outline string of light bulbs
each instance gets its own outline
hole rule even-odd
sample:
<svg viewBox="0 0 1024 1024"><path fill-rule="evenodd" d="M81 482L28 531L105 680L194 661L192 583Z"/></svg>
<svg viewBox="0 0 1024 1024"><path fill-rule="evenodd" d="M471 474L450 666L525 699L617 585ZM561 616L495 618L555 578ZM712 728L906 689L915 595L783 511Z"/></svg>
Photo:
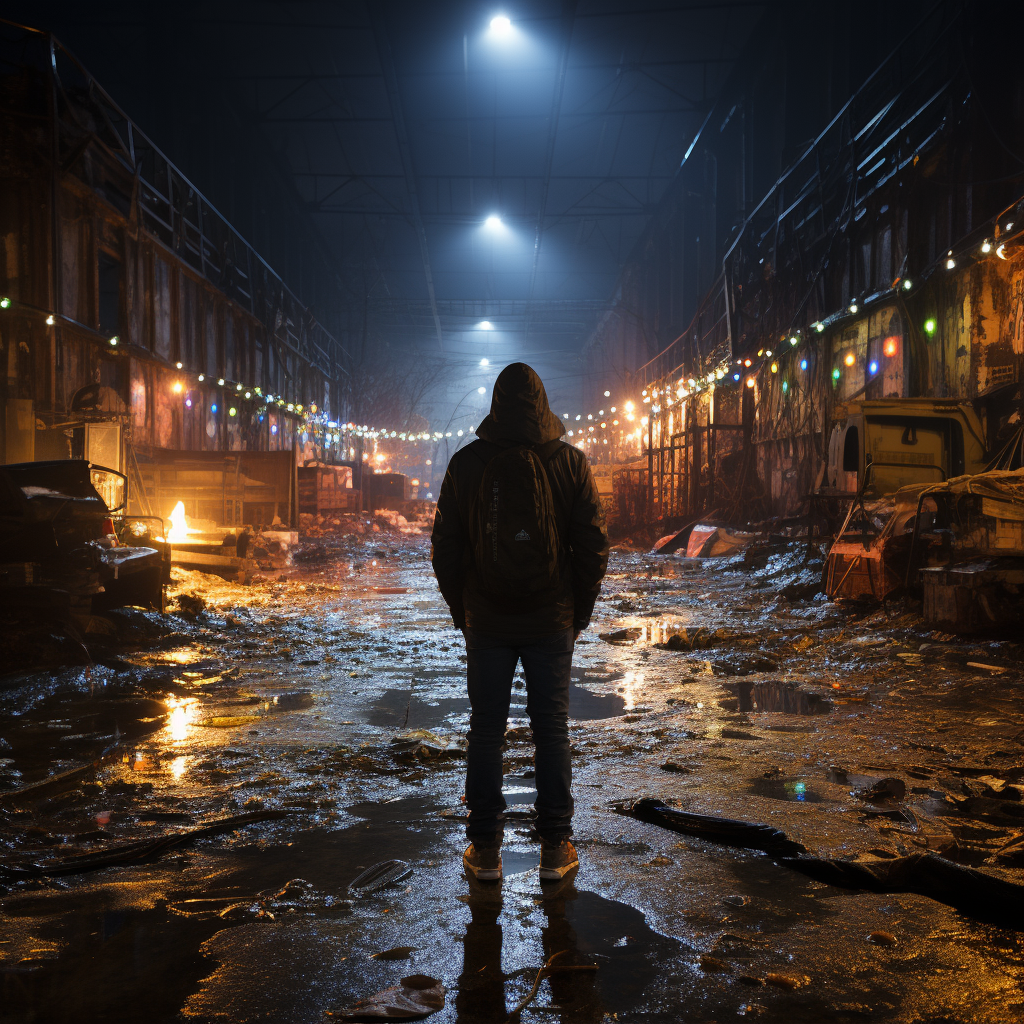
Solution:
<svg viewBox="0 0 1024 1024"><path fill-rule="evenodd" d="M638 403L649 406L652 415L729 381L753 389L764 370L773 375L780 373L783 354L792 354L803 342L861 311L861 306L889 293L879 293L862 301L856 297L844 308L814 322L806 329L794 329L780 336L781 351L762 346L755 355L732 360L725 359L701 376L682 376L674 382L666 375L642 390ZM194 378L197 383L222 388L240 400L260 400L260 414L273 410L299 420L306 430L325 433L336 444L345 436L377 441L387 439L414 443L461 438L475 434L475 426L454 431L412 431L331 420L314 402L307 405L267 392L260 386L200 372ZM620 406L609 405L610 417L603 408L595 413L561 414L569 424L566 435L579 447L608 442L608 427L622 427L620 434L642 441L642 428L649 426L650 420L630 398ZM952 249L921 271L920 278L926 279L941 266L949 273L966 264L996 257L1005 262L1012 258L1006 251L1008 240L1000 237L1013 230L1015 220L1004 213L992 220L993 234ZM108 337L70 317L0 295L0 310L18 309L43 317L47 326L55 326L59 321L103 339L110 348L118 348L122 342L118 335ZM917 282L905 275L894 280L892 291L904 295L917 288ZM185 406L192 408L191 389L180 378L171 385L172 392L183 395ZM883 338L882 356L896 358L900 350L897 338ZM931 338L939 328L935 316L928 316L921 325L924 334ZM866 367L873 378L881 371L881 363L873 358ZM832 386L838 386L843 371L837 365L831 372ZM848 351L843 357L843 366L855 368L856 356ZM802 356L798 365L801 372L809 370L810 361ZM237 416L238 408L232 404L227 410L229 417ZM175 369L187 373L181 360L176 362ZM788 393L788 380L783 379L782 393ZM211 403L211 411L217 413L217 405Z"/></svg>

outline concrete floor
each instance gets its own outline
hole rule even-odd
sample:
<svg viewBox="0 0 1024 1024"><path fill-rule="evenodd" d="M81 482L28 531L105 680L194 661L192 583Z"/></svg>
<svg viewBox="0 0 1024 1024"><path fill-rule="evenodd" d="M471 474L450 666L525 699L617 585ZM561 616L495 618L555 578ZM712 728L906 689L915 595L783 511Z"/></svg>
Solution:
<svg viewBox="0 0 1024 1024"><path fill-rule="evenodd" d="M463 762L454 743L445 756L417 758L395 739L423 730L455 739L467 729L463 647L436 592L426 537L380 535L341 543L322 557L245 588L198 574L178 574L177 592L202 596L207 609L193 617L118 611L86 637L93 665L11 673L0 679L0 789L9 790L116 751L99 769L37 801L0 803L0 863L12 867L99 850L114 841L163 834L221 814L284 807L291 814L180 846L149 862L54 878L0 881L0 1016L5 1022L318 1021L416 972L442 979L448 999L431 1021L501 1021L526 993L545 960L597 969L552 975L518 1019L529 1021L784 1021L1003 1022L1024 1017L1021 932L977 921L923 896L846 891L810 880L759 854L689 838L616 813L615 803L654 795L688 810L770 823L823 857L929 849L1021 882L1009 845L1024 832L1019 789L1024 722L1020 649L1010 642L967 643L927 631L912 612L848 611L808 595L819 568L797 548L702 561L615 551L594 622L576 647L572 709L579 874L568 884L542 890L536 872L540 849L530 831L532 756L525 719L512 721L507 762L509 806L503 886L469 886L461 872ZM396 886L354 899L346 887L365 867L393 857L409 861L414 873ZM875 808L851 793L886 775L906 782L906 799ZM699 629L697 651L658 647L672 634ZM808 714L772 711L787 698Z"/></svg>

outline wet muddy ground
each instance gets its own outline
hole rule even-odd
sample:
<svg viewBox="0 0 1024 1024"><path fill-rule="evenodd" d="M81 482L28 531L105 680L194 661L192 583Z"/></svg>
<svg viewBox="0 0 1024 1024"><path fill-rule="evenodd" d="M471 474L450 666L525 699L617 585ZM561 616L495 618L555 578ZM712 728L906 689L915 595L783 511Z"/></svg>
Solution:
<svg viewBox="0 0 1024 1024"><path fill-rule="evenodd" d="M502 886L470 886L463 876L464 651L432 581L426 538L394 535L318 546L317 557L245 587L198 574L179 574L170 615L123 610L92 622L82 644L38 641L47 671L9 671L0 681L0 1017L11 1022L318 1021L417 972L443 980L448 1000L434 1021L501 1021L527 993L545 960L597 969L553 974L518 1018L524 1021L790 1021L1003 1022L1024 1016L1021 931L975 919L922 896L849 891L811 880L759 853L686 837L616 813L615 804L652 795L682 809L771 824L821 857L896 856L925 849L1015 882L1024 881L1024 718L1020 648L1010 641L967 642L926 630L911 608L843 609L813 595L820 564L798 547L753 550L725 561L614 552L594 623L577 644L572 695L576 837L583 867L569 884L540 887L538 843L531 829L532 753L522 685L515 691L506 757L508 817ZM409 862L413 874L395 885L361 897L347 887L367 866L396 857ZM106 867L80 871L69 859L167 835L183 840ZM188 839L188 830L227 816L243 816L225 830Z"/></svg>

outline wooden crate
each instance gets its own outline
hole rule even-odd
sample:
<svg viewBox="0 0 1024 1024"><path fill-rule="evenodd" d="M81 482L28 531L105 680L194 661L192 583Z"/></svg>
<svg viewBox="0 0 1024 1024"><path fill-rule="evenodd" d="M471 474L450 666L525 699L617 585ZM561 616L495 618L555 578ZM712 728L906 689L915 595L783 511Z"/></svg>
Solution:
<svg viewBox="0 0 1024 1024"><path fill-rule="evenodd" d="M299 511L303 513L320 514L339 511L358 510L360 506L360 491L352 489L352 469L347 466L314 466L298 468L298 481Z"/></svg>

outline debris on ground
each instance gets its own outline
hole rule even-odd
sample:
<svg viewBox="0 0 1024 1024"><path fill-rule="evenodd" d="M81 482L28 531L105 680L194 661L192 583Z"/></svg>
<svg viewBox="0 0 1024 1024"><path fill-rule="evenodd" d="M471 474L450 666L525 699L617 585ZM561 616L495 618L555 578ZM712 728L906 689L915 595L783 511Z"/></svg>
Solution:
<svg viewBox="0 0 1024 1024"><path fill-rule="evenodd" d="M662 646L668 651L690 651L722 647L750 642L754 642L754 638L748 635L735 633L724 629L717 629L713 630L699 627L690 631L684 629L671 635Z"/></svg>
<svg viewBox="0 0 1024 1024"><path fill-rule="evenodd" d="M350 882L348 887L350 891L359 896L364 896L408 878L412 873L412 869L407 862L400 860L387 860L375 864L366 869Z"/></svg>
<svg viewBox="0 0 1024 1024"><path fill-rule="evenodd" d="M531 989L509 1013L507 1020L511 1021L524 1009L532 1003L543 980L555 973L576 971L593 972L598 971L598 966L591 964L584 965L556 964L555 961L567 951L563 950L552 955L538 971Z"/></svg>
<svg viewBox="0 0 1024 1024"><path fill-rule="evenodd" d="M657 799L643 798L630 803L614 805L616 810L653 824L712 842L734 846L761 850L767 853L782 855L793 855L805 850L803 846L788 839L784 833L770 826L714 816L688 812L669 806Z"/></svg>
<svg viewBox="0 0 1024 1024"><path fill-rule="evenodd" d="M124 866L150 860L169 850L175 849L204 837L233 831L251 824L282 818L295 812L292 808L254 811L213 820L190 829L112 846L92 853L78 855L53 861L0 864L0 877L15 879L45 876L56 877L79 874L114 866Z"/></svg>
<svg viewBox="0 0 1024 1024"><path fill-rule="evenodd" d="M643 632L640 628L630 628L599 634L601 640L614 644L628 644L633 642L640 638Z"/></svg>
<svg viewBox="0 0 1024 1024"><path fill-rule="evenodd" d="M349 1010L329 1011L327 1015L342 1020L357 1022L388 1021L410 1021L423 1019L443 1009L445 1004L445 988L439 980L426 975L417 974L402 979L398 985L388 988L357 1004Z"/></svg>
<svg viewBox="0 0 1024 1024"><path fill-rule="evenodd" d="M396 759L408 761L413 760L433 760L466 757L467 741L460 737L445 737L424 729L415 729L396 737L391 741L393 754Z"/></svg>
<svg viewBox="0 0 1024 1024"><path fill-rule="evenodd" d="M691 1000L694 1019L720 1019L736 1012L736 993L756 987L765 1002L799 1000L820 1017L862 1002L858 979L822 978L821 956L888 953L876 932L898 936L900 958L923 980L954 956L979 964L989 978L1010 978L1000 958L1015 921L996 917L1006 934L986 922L992 905L1016 906L999 884L1024 882L1024 717L1017 700L1024 658L1014 635L960 639L923 623L920 602L834 604L816 593L822 566L818 545L759 526L759 539L731 557L704 558L617 551L592 626L578 638L569 700L577 826L587 888L560 895L536 887L536 779L525 680L517 676L505 742L505 919L515 900L525 927L515 926L519 969L507 975L487 938L502 921L502 898L452 888L450 869L465 827L464 774L468 713L463 646L429 576L429 544L392 517L345 512L338 523L363 524L362 535L325 521L289 551L291 563L243 582L175 566L165 614L131 607L106 611L77 638L18 633L14 667L0 679L0 863L30 873L0 879L0 971L32 974L34 988L9 994L18 1014L60 1021L54 1007L83 970L116 971L126 941L147 956L146 985L163 998L156 1015L210 1019L226 1009L238 1021L294 1017L289 945L300 930L327 968L303 995L312 1016L393 984L406 959L453 989L459 969L457 1017L503 1021L509 1006L493 993L514 978L514 1004L526 991L564 934L586 936L586 952L568 952L551 966L601 963L600 986L583 973L542 977L536 996L583 1017L630 1019L665 998ZM910 990L904 973L872 976L873 992L923 1018L942 1012L1000 1024L1013 987L964 993L943 1003L923 982ZM226 818L269 810L300 813L161 851L145 844ZM665 799L648 817L668 832L620 817L621 836L607 828L609 804L660 791ZM625 892L694 937L685 944L653 930ZM111 853L148 862L52 877L32 867L102 868ZM695 948L716 984L681 987ZM94 986L95 1016L112 1015L116 996ZM809 928L779 932L777 921L796 907ZM50 659L44 671L20 667L41 652ZM158 953L151 914L163 914ZM948 893L964 893L960 914Z"/></svg>
<svg viewBox="0 0 1024 1024"><path fill-rule="evenodd" d="M295 878L278 888L265 890L245 898L234 896L177 900L167 904L168 912L174 915L203 920L216 919L234 924L256 921L272 922L284 915L306 914L321 917L338 917L352 913L352 901L321 893L307 880Z"/></svg>
<svg viewBox="0 0 1024 1024"><path fill-rule="evenodd" d="M851 795L869 804L888 802L897 802L903 800L906 794L906 783L899 778L887 777L877 781L867 788L853 791Z"/></svg>
<svg viewBox="0 0 1024 1024"><path fill-rule="evenodd" d="M781 831L765 825L680 811L648 797L615 809L653 824L712 842L763 850L779 863L821 882L849 889L863 889L874 892L912 892L951 906L972 917L1019 927L1024 920L1024 885L950 861L931 853L918 853L907 856L880 856L868 853L847 859L820 858L808 854L805 847L791 840Z"/></svg>
<svg viewBox="0 0 1024 1024"><path fill-rule="evenodd" d="M372 954L369 959L376 960L393 961L409 959L412 953L417 951L419 947L407 946L398 946Z"/></svg>
<svg viewBox="0 0 1024 1024"><path fill-rule="evenodd" d="M692 528L687 541L686 556L692 558L711 558L735 555L746 548L758 538L756 534L713 524L699 523Z"/></svg>

